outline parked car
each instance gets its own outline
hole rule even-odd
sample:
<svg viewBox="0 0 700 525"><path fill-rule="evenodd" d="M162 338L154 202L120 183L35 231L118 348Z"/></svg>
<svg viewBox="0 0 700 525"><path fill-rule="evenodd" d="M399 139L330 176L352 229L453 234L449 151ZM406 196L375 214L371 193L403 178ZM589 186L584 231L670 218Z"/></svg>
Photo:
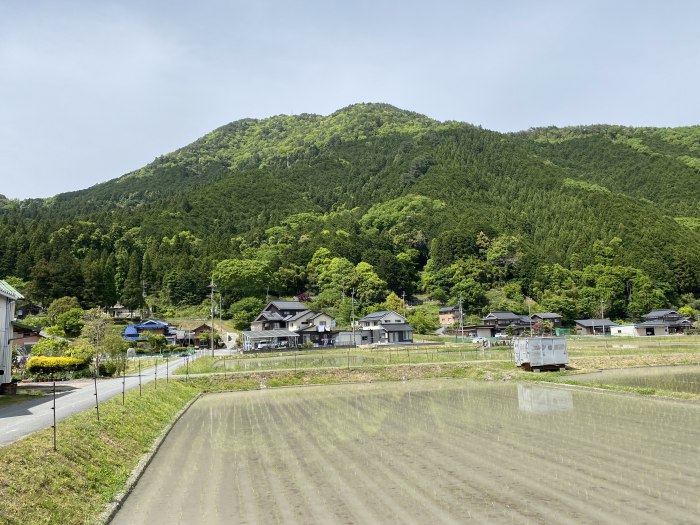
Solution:
<svg viewBox="0 0 700 525"><path fill-rule="evenodd" d="M487 339L483 337L474 337L471 342L474 343L482 343L487 342Z"/></svg>

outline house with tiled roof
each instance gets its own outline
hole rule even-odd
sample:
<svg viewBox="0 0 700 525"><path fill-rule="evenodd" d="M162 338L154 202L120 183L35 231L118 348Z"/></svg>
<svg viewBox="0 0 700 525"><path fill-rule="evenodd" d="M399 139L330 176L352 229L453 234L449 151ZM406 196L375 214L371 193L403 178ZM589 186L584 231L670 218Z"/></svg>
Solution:
<svg viewBox="0 0 700 525"><path fill-rule="evenodd" d="M533 323L538 322L547 321L551 323L553 328L557 328L561 327L562 323L562 316L559 314L551 312L547 312L543 313L533 313L530 317Z"/></svg>
<svg viewBox="0 0 700 525"><path fill-rule="evenodd" d="M154 319L150 319L141 323L129 325L120 333L125 340L133 342L146 341L148 334L157 334L164 335L168 343L172 345L176 344L176 331L166 322Z"/></svg>
<svg viewBox="0 0 700 525"><path fill-rule="evenodd" d="M251 324L251 331L243 331L244 341L252 347L257 344L272 345L298 346L305 343L320 346L332 345L336 334L334 318L324 313L308 309L303 303L296 301L270 301Z"/></svg>
<svg viewBox="0 0 700 525"><path fill-rule="evenodd" d="M576 335L610 335L613 327L619 326L618 324L608 319L583 319L581 320L575 320L575 327Z"/></svg>
<svg viewBox="0 0 700 525"><path fill-rule="evenodd" d="M661 309L657 310L653 310L647 314L644 315L645 322L665 322L668 329L667 333L670 334L683 333L688 329L692 327L692 320L673 309Z"/></svg>

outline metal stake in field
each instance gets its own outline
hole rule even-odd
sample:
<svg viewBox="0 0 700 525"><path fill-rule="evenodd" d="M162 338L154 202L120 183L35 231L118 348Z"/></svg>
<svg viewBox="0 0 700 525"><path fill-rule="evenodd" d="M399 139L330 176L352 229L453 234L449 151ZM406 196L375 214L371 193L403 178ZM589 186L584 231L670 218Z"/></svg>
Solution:
<svg viewBox="0 0 700 525"><path fill-rule="evenodd" d="M141 365L141 361L140 358L138 362L139 364L138 368L139 388L139 392L140 398L142 395L142 384Z"/></svg>
<svg viewBox="0 0 700 525"><path fill-rule="evenodd" d="M122 397L123 407L125 404L125 389L126 371L128 360L128 356L125 355L123 366L122 388Z"/></svg>
<svg viewBox="0 0 700 525"><path fill-rule="evenodd" d="M186 362L186 382L188 381L189 377L189 356L188 356L185 358Z"/></svg>
<svg viewBox="0 0 700 525"><path fill-rule="evenodd" d="M97 421L100 422L99 405L98 393L97 386L97 376L99 365L99 354L96 354L95 363L94 382L94 386L95 392L94 392L96 407L95 405L96 411Z"/></svg>
<svg viewBox="0 0 700 525"><path fill-rule="evenodd" d="M54 378L53 385L53 404L52 408L53 414L53 423L52 427L53 431L53 450L57 452L57 439L56 416L56 383Z"/></svg>
<svg viewBox="0 0 700 525"><path fill-rule="evenodd" d="M169 358L166 357L166 384L169 383Z"/></svg>
<svg viewBox="0 0 700 525"><path fill-rule="evenodd" d="M154 380L154 389L157 389L157 371L158 361L156 356L155 361Z"/></svg>

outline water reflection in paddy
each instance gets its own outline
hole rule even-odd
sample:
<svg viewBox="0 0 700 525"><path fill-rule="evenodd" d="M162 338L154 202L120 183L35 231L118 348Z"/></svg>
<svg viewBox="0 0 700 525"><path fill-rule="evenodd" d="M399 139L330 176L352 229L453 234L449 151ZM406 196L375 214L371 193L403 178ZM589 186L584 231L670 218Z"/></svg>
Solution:
<svg viewBox="0 0 700 525"><path fill-rule="evenodd" d="M113 523L448 523L694 523L700 514L700 405L541 385L443 380L266 390L208 395L196 402L176 425Z"/></svg>
<svg viewBox="0 0 700 525"><path fill-rule="evenodd" d="M594 373L571 376L574 380L589 382L597 384L616 385L644 388L667 390L677 392L700 393L700 365L687 365L683 366L671 366L606 370Z"/></svg>

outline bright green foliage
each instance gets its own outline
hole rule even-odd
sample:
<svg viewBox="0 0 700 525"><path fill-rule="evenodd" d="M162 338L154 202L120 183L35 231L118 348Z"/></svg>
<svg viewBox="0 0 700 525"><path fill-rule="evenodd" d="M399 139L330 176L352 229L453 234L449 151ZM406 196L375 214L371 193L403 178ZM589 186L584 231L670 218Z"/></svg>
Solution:
<svg viewBox="0 0 700 525"><path fill-rule="evenodd" d="M84 342L79 342L75 344L70 346L63 351L63 356L77 359L84 363L88 363L95 357L96 353L95 348L88 343Z"/></svg>
<svg viewBox="0 0 700 525"><path fill-rule="evenodd" d="M47 314L50 324L56 324L59 316L60 315L69 311L69 310L80 309L80 303L76 297L71 297L66 296L53 300L47 309Z"/></svg>
<svg viewBox="0 0 700 525"><path fill-rule="evenodd" d="M67 337L76 337L80 334L84 324L83 319L83 310L80 308L73 308L57 316L56 320L56 324Z"/></svg>
<svg viewBox="0 0 700 525"><path fill-rule="evenodd" d="M408 315L408 321L415 329L416 333L423 334L431 334L440 327L437 312L434 307L416 307L413 312Z"/></svg>
<svg viewBox="0 0 700 525"><path fill-rule="evenodd" d="M167 345L167 340L164 334L160 334L150 333L146 335L147 340L152 352L157 353L162 353Z"/></svg>
<svg viewBox="0 0 700 525"><path fill-rule="evenodd" d="M45 338L40 340L31 347L31 356L61 356L68 347L70 343L66 340L62 339L51 339Z"/></svg>
<svg viewBox="0 0 700 525"><path fill-rule="evenodd" d="M237 330L245 330L249 329L251 323L260 312L264 308L265 304L264 300L254 297L246 297L232 304L229 310L229 315L233 322L234 326Z"/></svg>
<svg viewBox="0 0 700 525"><path fill-rule="evenodd" d="M268 263L257 259L227 259L222 261L216 266L213 276L215 284L222 293L229 298L258 297L264 297L272 276Z"/></svg>

